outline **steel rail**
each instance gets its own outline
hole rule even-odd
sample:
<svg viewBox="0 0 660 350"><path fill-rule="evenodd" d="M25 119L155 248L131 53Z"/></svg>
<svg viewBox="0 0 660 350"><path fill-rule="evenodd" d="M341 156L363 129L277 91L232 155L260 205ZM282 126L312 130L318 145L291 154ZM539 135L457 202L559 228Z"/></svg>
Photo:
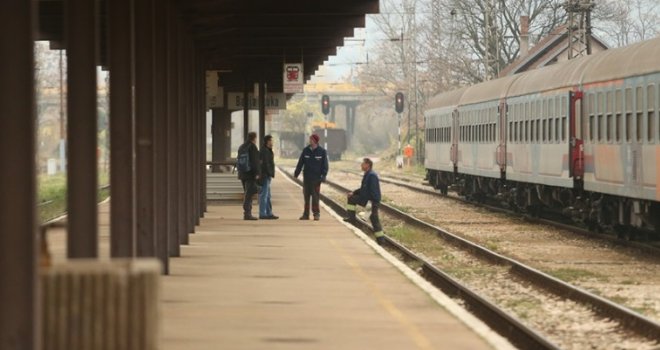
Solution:
<svg viewBox="0 0 660 350"><path fill-rule="evenodd" d="M525 220L534 223L538 223L556 227L577 234L590 238L603 240L609 243L616 245L639 250L655 258L660 257L660 248L654 246L632 241L624 240L608 235L596 233L576 226L544 218L533 217L526 215L522 215ZM381 182L400 186L417 192L441 197L484 208L501 213L521 218L521 213L517 213L508 209L491 205L470 201L459 197L442 195L436 191L427 189L413 184L407 183L403 180L395 179L391 179L381 176L379 178ZM358 172L347 170L340 171L357 176L362 176Z"/></svg>
<svg viewBox="0 0 660 350"><path fill-rule="evenodd" d="M392 216L416 227L434 232L447 241L470 252L474 255L488 261L505 266L509 266L511 273L530 282L539 287L566 299L590 306L596 313L602 316L619 320L623 327L639 335L652 339L660 339L660 324L623 306L614 303L604 298L567 283L515 260L504 256L433 225L420 220L389 205L381 203L382 211ZM331 186L341 191L349 191L345 187L330 181L325 181Z"/></svg>

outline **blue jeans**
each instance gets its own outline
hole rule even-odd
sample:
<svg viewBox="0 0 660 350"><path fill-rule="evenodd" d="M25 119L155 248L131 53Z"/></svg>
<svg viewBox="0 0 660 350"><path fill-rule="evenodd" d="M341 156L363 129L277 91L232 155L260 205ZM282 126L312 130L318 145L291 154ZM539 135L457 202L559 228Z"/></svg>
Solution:
<svg viewBox="0 0 660 350"><path fill-rule="evenodd" d="M259 217L269 217L273 215L272 209L271 198L271 191L270 186L272 178L268 176L265 176L262 181L261 191L259 194Z"/></svg>

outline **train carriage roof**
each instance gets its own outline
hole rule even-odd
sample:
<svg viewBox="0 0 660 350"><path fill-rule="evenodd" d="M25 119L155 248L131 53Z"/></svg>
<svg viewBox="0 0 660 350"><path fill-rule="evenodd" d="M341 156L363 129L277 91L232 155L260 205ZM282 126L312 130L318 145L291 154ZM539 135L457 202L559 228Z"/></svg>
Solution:
<svg viewBox="0 0 660 350"><path fill-rule="evenodd" d="M582 78L582 83L585 84L613 80L656 72L660 72L660 36L653 39L631 45L626 47L608 50L602 53L593 56L593 59L586 68Z"/></svg>
<svg viewBox="0 0 660 350"><path fill-rule="evenodd" d="M519 78L518 74L513 76L507 76L497 79L484 82L468 87L460 100L460 105L464 105L481 102L485 102L494 100L498 100L506 96L508 90L512 83Z"/></svg>
<svg viewBox="0 0 660 350"><path fill-rule="evenodd" d="M507 94L507 98L514 97L531 93L540 93L557 89L573 87L580 84L582 71L593 62L594 56L588 56L573 60L559 63L549 66L517 74L520 78L513 83Z"/></svg>
<svg viewBox="0 0 660 350"><path fill-rule="evenodd" d="M465 105L519 96L532 93L539 93L586 84L612 80L652 73L660 71L660 37L621 48L612 49L596 54L509 76L440 94L431 99L428 106L428 111L450 106Z"/></svg>
<svg viewBox="0 0 660 350"><path fill-rule="evenodd" d="M441 93L431 98L427 105L427 111L431 111L437 109L453 106L457 106L461 98L467 87L463 87L458 89L446 92Z"/></svg>

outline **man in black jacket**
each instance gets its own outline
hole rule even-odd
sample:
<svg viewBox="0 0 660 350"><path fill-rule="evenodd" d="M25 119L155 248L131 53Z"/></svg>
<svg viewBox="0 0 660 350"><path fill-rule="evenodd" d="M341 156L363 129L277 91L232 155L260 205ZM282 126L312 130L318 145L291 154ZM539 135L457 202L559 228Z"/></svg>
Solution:
<svg viewBox="0 0 660 350"><path fill-rule="evenodd" d="M349 216L343 220L353 223L356 221L356 205L365 206L370 200L372 208L370 218L376 239L378 244L382 245L385 240L381 224L379 218L378 211L381 200L381 194L378 175L372 170L373 166L373 162L368 158L364 158L361 164L361 168L364 173L360 189L347 193L347 203L346 208L348 212Z"/></svg>
<svg viewBox="0 0 660 350"><path fill-rule="evenodd" d="M319 199L321 182L324 182L328 171L328 160L326 150L319 146L320 137L316 134L312 134L309 139L310 143L302 152L293 176L297 178L302 170L303 174L303 191L305 203L305 207L300 220L309 220L309 213L310 195L312 198L312 209L314 220L320 220L320 214Z"/></svg>
<svg viewBox="0 0 660 350"><path fill-rule="evenodd" d="M272 135L266 135L264 138L264 144L260 150L261 172L261 191L259 194L259 219L278 219L279 217L273 214L272 210L270 185L275 174L274 157L272 149L273 145Z"/></svg>
<svg viewBox="0 0 660 350"><path fill-rule="evenodd" d="M257 181L260 177L259 151L256 145L256 139L257 137L255 132L250 132L246 141L243 145L240 146L238 151L239 157L247 151L249 158L250 171L244 172L239 169L239 178L241 179L244 190L244 201L243 205L244 213L244 220L257 220L257 218L252 215L252 197L258 192Z"/></svg>

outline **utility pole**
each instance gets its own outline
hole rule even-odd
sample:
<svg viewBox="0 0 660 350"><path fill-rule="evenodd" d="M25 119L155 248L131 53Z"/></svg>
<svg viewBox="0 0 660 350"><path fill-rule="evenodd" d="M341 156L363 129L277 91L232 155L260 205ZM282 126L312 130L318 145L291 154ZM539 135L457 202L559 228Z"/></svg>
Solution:
<svg viewBox="0 0 660 350"><path fill-rule="evenodd" d="M568 15L568 35L569 39L568 58L571 59L592 54L591 53L591 44L590 40L591 32L591 13L596 4L591 0L567 0L563 5Z"/></svg>

